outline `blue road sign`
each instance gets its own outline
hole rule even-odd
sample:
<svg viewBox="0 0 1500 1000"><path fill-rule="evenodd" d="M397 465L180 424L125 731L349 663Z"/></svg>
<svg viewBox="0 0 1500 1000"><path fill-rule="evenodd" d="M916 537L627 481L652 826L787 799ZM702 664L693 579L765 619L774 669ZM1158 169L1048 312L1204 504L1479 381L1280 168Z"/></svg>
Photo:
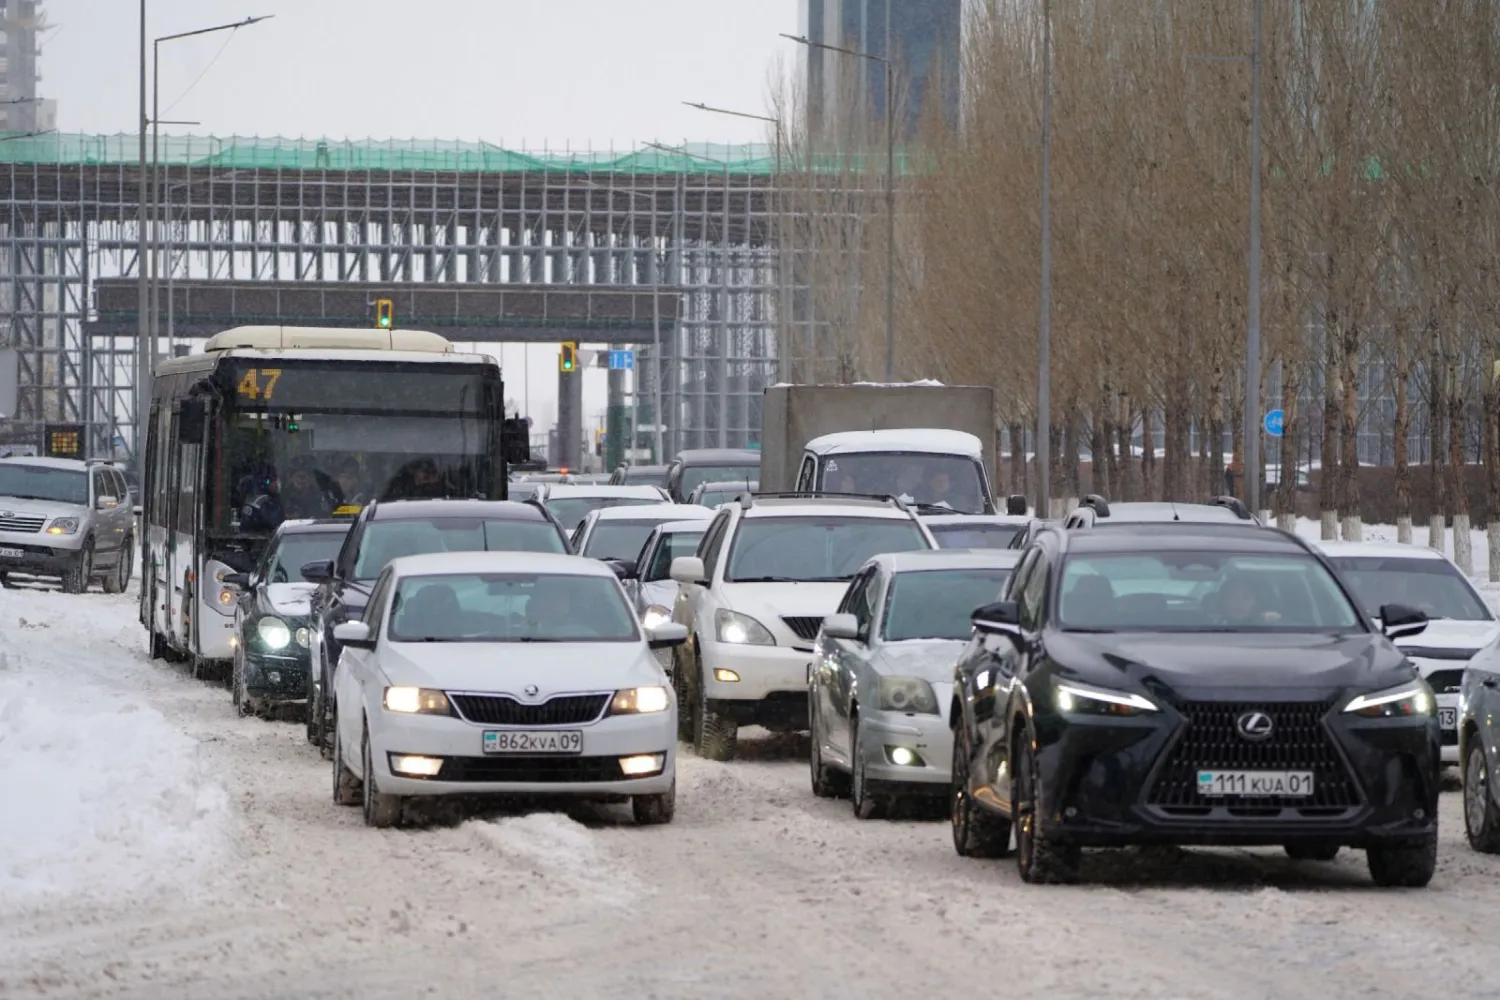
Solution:
<svg viewBox="0 0 1500 1000"><path fill-rule="evenodd" d="M633 350L609 350L608 355L608 368L612 370L633 370L635 366L635 356Z"/></svg>
<svg viewBox="0 0 1500 1000"><path fill-rule="evenodd" d="M1275 409L1267 412L1264 418L1263 425L1266 434L1273 437L1279 437L1283 435L1284 417L1284 411L1280 409Z"/></svg>

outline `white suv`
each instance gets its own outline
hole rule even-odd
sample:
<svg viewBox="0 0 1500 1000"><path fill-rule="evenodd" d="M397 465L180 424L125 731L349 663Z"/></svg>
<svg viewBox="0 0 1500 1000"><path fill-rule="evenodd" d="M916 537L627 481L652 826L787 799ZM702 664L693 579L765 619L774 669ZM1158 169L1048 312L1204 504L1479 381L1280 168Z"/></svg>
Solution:
<svg viewBox="0 0 1500 1000"><path fill-rule="evenodd" d="M690 639L674 653L674 683L679 701L679 724L699 756L717 760L734 759L739 726L756 725L782 732L807 730L807 668L823 618L836 611L849 581L868 558L884 553L938 548L933 536L913 511L899 501L795 494L748 496L720 508L694 555L674 559L670 576L680 584L672 619L687 626Z"/></svg>

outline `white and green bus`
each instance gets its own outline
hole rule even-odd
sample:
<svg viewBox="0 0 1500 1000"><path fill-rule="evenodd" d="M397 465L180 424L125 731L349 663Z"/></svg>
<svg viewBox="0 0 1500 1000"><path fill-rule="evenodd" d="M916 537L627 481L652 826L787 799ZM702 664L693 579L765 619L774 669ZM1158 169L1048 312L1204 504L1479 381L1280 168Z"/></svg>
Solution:
<svg viewBox="0 0 1500 1000"><path fill-rule="evenodd" d="M527 460L529 434L523 420L505 418L501 369L493 357L459 351L443 337L426 331L263 326L234 328L208 339L203 352L160 362L155 374L143 467L141 619L152 655L189 661L198 677L222 671L231 659L236 592L223 582L227 574L249 570L281 519L351 515L371 500L442 496L506 499L507 463Z"/></svg>

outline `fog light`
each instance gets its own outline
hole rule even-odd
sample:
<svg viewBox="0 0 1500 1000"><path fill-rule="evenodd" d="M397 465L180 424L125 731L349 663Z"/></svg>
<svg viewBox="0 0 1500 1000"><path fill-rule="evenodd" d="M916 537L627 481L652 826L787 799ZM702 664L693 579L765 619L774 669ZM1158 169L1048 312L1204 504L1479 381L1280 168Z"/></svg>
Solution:
<svg viewBox="0 0 1500 1000"><path fill-rule="evenodd" d="M661 771L665 754L647 754L620 758L620 765L622 773L626 776L645 776Z"/></svg>
<svg viewBox="0 0 1500 1000"><path fill-rule="evenodd" d="M295 633L295 639L298 645L304 649L309 647L310 634L308 628L304 627L299 627Z"/></svg>
<svg viewBox="0 0 1500 1000"><path fill-rule="evenodd" d="M719 682L728 683L740 682L740 677L735 671L723 668L716 668L714 671L714 679Z"/></svg>
<svg viewBox="0 0 1500 1000"><path fill-rule="evenodd" d="M887 746L885 749L888 760L893 764L899 766L923 766L924 761L914 750L903 746Z"/></svg>
<svg viewBox="0 0 1500 1000"><path fill-rule="evenodd" d="M397 773L421 777L434 777L440 772L443 762L441 758L410 755L399 755L393 754L389 757L391 770Z"/></svg>

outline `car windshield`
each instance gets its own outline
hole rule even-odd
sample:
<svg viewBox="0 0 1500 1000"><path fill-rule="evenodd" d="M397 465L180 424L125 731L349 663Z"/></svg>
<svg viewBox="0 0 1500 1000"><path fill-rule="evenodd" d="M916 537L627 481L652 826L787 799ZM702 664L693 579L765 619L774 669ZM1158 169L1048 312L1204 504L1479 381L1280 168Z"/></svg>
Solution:
<svg viewBox="0 0 1500 1000"><path fill-rule="evenodd" d="M508 499L515 501L524 501L532 499L540 492L541 484L533 482L518 482L508 484L507 491Z"/></svg>
<svg viewBox="0 0 1500 1000"><path fill-rule="evenodd" d="M971 613L974 609L996 600L1011 572L1009 568L964 568L897 573L890 588L882 637L889 642L919 639L967 639L972 633Z"/></svg>
<svg viewBox="0 0 1500 1000"><path fill-rule="evenodd" d="M12 462L0 462L0 495L20 499L51 501L82 506L88 504L88 484L87 473L83 471Z"/></svg>
<svg viewBox="0 0 1500 1000"><path fill-rule="evenodd" d="M784 517L750 518L741 522L732 544L725 576L726 582L780 582L847 581L863 563L876 554L930 549L919 527L908 519L864 517L819 516L790 518Z"/></svg>
<svg viewBox="0 0 1500 1000"><path fill-rule="evenodd" d="M753 481L733 487L725 488L704 489L696 503L703 506L714 507L733 501L742 494L746 492L753 492L758 489L758 482Z"/></svg>
<svg viewBox="0 0 1500 1000"><path fill-rule="evenodd" d="M300 569L309 562L325 562L336 558L347 533L347 529L341 530L310 532L300 532L283 535L274 550L268 554L265 565L265 581L271 583L305 582Z"/></svg>
<svg viewBox="0 0 1500 1000"><path fill-rule="evenodd" d="M1008 549L1012 542L1024 529L1024 525L985 523L967 524L957 523L953 524L928 524L929 529L937 540L939 547L947 549Z"/></svg>
<svg viewBox="0 0 1500 1000"><path fill-rule="evenodd" d="M1432 558L1340 556L1330 558L1330 562L1341 572L1370 616L1378 618L1380 608L1387 604L1401 604L1424 611L1429 617L1471 621L1492 621L1493 615L1453 564L1444 559Z"/></svg>
<svg viewBox="0 0 1500 1000"><path fill-rule="evenodd" d="M915 503L947 506L959 513L982 513L984 509L984 492L979 463L968 456L919 453L871 453L841 454L828 457L824 466L822 489L827 492L898 496Z"/></svg>
<svg viewBox="0 0 1500 1000"><path fill-rule="evenodd" d="M595 559L634 560L640 555L642 547L659 521L639 520L641 521L601 521L594 525L581 555Z"/></svg>
<svg viewBox="0 0 1500 1000"><path fill-rule="evenodd" d="M1098 631L1156 631L1345 630L1362 628L1361 616L1326 567L1311 555L1171 551L1071 556L1063 565L1058 623L1065 630Z"/></svg>
<svg viewBox="0 0 1500 1000"><path fill-rule="evenodd" d="M634 617L613 577L508 573L435 575L402 578L393 599L388 638L397 642L629 642L641 640Z"/></svg>
<svg viewBox="0 0 1500 1000"><path fill-rule="evenodd" d="M546 500L545 505L566 531L572 532L592 510L621 506L651 505L663 503L660 498L655 499L642 497L596 496L592 497L569 497Z"/></svg>
<svg viewBox="0 0 1500 1000"><path fill-rule="evenodd" d="M643 485L665 487L667 480L667 469L627 468L623 476L623 483L631 485Z"/></svg>
<svg viewBox="0 0 1500 1000"><path fill-rule="evenodd" d="M375 579L390 561L406 556L459 551L509 551L566 553L565 542L551 523L539 520L458 518L443 518L431 520L398 520L373 522L368 525L356 557L355 580L366 581Z"/></svg>
<svg viewBox="0 0 1500 1000"><path fill-rule="evenodd" d="M677 557L695 555L705 530L684 530L674 532L664 536L651 557L649 566L640 569L640 578L643 583L670 579L670 563ZM644 553L637 553L638 557Z"/></svg>
<svg viewBox="0 0 1500 1000"><path fill-rule="evenodd" d="M760 472L759 463L739 466L687 466L683 467L681 483L679 488L682 495L687 496L700 485L713 482L753 482L757 480Z"/></svg>

